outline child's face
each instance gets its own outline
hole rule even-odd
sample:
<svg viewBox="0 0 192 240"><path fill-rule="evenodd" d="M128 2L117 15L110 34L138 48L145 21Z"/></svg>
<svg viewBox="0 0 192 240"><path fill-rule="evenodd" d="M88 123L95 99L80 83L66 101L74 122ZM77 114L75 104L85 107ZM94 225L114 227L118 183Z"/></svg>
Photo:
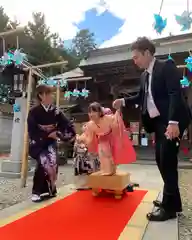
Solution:
<svg viewBox="0 0 192 240"><path fill-rule="evenodd" d="M80 143L80 147L83 148L85 147L85 145L82 141L82 143Z"/></svg>

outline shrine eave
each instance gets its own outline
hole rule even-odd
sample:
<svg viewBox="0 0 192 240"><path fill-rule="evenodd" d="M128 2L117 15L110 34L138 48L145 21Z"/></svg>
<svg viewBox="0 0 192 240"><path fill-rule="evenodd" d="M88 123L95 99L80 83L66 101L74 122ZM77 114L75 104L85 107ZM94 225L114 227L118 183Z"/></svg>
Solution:
<svg viewBox="0 0 192 240"><path fill-rule="evenodd" d="M129 62L131 59L131 49L130 51L131 44L124 44L126 45L122 45L113 47L97 49L92 51L90 51L88 58L81 61L79 65L80 68L83 69L90 66L109 63L125 61ZM186 33L188 34L184 34L175 36L170 36L165 38L161 38L153 40L156 46L156 56L162 56L170 54L175 54L187 52L192 49L192 33Z"/></svg>

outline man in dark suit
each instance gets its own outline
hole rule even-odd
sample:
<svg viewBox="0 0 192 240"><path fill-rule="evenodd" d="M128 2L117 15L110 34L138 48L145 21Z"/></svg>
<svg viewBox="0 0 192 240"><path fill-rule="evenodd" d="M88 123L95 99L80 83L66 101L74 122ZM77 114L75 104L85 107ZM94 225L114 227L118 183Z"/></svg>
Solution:
<svg viewBox="0 0 192 240"><path fill-rule="evenodd" d="M113 103L113 107L116 109L126 105L131 102L140 106L143 126L148 133L155 132L156 142L156 153L155 155L158 168L164 182L163 197L162 202L156 201L153 202L156 207L158 207L157 211L147 214L148 221L164 221L176 217L176 213L182 211L182 206L178 183L178 159L177 157L179 148L180 140L184 131L187 127L190 121L190 117L188 107L182 94L180 83L180 74L174 62L171 60L162 61L158 60L154 57L155 51L155 46L150 40L145 37L136 39L131 48L134 62L140 69L145 69L141 76L141 84L140 91L135 97L120 99L116 99Z"/></svg>

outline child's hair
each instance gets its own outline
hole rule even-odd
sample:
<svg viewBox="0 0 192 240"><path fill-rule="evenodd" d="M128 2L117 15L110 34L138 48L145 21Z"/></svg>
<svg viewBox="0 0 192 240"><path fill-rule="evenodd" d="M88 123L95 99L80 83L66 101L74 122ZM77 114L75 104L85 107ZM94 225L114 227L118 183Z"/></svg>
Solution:
<svg viewBox="0 0 192 240"><path fill-rule="evenodd" d="M103 108L102 108L101 104L97 102L94 102L90 104L88 108L88 113L92 112L96 112L99 113L99 116L102 117L104 116Z"/></svg>

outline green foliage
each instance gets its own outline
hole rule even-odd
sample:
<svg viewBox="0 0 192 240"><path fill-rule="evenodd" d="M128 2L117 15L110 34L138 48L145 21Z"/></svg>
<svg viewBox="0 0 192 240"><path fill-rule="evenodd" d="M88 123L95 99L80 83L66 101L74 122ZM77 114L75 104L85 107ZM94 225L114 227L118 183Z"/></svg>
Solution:
<svg viewBox="0 0 192 240"><path fill-rule="evenodd" d="M96 46L95 40L94 33L92 33L88 30L90 29L84 29L82 30L81 30L77 33L72 42L73 46L72 50L76 55L78 57L81 59L83 59L87 57L90 50L92 50L96 49L97 45Z"/></svg>
<svg viewBox="0 0 192 240"><path fill-rule="evenodd" d="M72 48L70 49L65 48L65 44L62 40L57 33L52 33L49 28L46 24L45 19L45 15L40 12L34 12L32 15L32 21L28 22L28 23L24 30L4 37L4 41L5 45L3 49L3 38L0 38L0 56L3 56L3 51L13 50L17 48L17 43L19 42L19 47L27 54L28 60L31 64L36 65L53 62L64 61L62 60L68 61L68 65L64 69L60 66L51 68L44 68L43 71L46 76L52 76L58 74L62 72L68 71L77 67L81 59L86 58L89 51L96 48L94 34L87 29L79 31L72 41ZM16 19L12 20L9 17L5 12L3 7L0 7L0 32L4 32L12 29L16 29L19 25L19 23ZM8 95L7 88L6 84L8 80L5 80L0 71L0 84L2 83L0 94L0 102L5 101L5 95Z"/></svg>
<svg viewBox="0 0 192 240"><path fill-rule="evenodd" d="M10 86L9 86L5 84L0 84L0 101L1 103L5 103L8 102L8 97L10 94Z"/></svg>

